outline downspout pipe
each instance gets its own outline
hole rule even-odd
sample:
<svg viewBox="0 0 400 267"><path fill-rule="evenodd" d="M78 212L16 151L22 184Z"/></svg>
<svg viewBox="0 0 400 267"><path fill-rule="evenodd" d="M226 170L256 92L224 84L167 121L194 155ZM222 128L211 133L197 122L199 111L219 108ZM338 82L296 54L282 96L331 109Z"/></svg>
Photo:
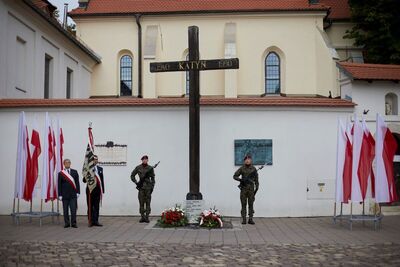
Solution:
<svg viewBox="0 0 400 267"><path fill-rule="evenodd" d="M142 14L135 14L136 23L138 28L138 98L142 98L143 97L142 90L142 28L140 20Z"/></svg>

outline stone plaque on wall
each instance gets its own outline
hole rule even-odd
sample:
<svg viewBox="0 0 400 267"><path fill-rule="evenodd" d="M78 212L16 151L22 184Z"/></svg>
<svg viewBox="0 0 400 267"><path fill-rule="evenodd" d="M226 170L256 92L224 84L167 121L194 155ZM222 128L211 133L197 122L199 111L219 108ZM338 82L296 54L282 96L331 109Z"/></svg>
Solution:
<svg viewBox="0 0 400 267"><path fill-rule="evenodd" d="M126 166L127 164L127 145L117 144L112 143L114 142L109 141L105 144L96 144L95 147L95 154L98 156L99 160L98 164L100 165L107 166Z"/></svg>
<svg viewBox="0 0 400 267"><path fill-rule="evenodd" d="M251 154L253 161L253 165L262 165L266 164L268 165L272 165L272 139L239 139L234 141L235 165L238 166L243 164L243 159L246 154Z"/></svg>

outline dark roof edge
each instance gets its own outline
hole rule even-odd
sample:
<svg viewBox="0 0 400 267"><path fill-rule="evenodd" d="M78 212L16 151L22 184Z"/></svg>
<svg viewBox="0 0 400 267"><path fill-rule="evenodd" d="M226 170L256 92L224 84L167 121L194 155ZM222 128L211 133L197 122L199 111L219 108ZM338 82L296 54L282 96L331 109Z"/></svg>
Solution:
<svg viewBox="0 0 400 267"><path fill-rule="evenodd" d="M43 18L57 30L61 33L76 45L85 53L91 57L96 63L101 63L101 58L92 50L86 45L82 42L80 41L74 36L62 27L58 22L54 21L51 19L29 0L23 0L24 3L29 6L29 7Z"/></svg>
<svg viewBox="0 0 400 267"><path fill-rule="evenodd" d="M104 13L74 14L68 11L68 14L71 18L78 17L113 16L132 16L136 14L147 15L180 15L191 14L189 15L198 14L212 14L235 13L266 13L285 12L292 13L301 11L312 12L322 12L320 11L328 12L329 8L328 7L324 8L320 8L308 9L300 9L302 8L294 9L257 9L239 10L241 9L235 10L206 10L184 11L173 11L151 12L137 12L115 13Z"/></svg>

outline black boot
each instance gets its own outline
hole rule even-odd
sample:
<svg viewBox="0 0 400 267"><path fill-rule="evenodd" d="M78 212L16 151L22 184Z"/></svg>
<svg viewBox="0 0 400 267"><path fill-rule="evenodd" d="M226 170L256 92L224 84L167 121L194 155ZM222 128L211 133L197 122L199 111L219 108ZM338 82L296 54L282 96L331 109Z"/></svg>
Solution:
<svg viewBox="0 0 400 267"><path fill-rule="evenodd" d="M246 224L246 217L242 217L242 224Z"/></svg>
<svg viewBox="0 0 400 267"><path fill-rule="evenodd" d="M254 222L252 217L249 217L248 223L252 225L256 224L254 223L256 222Z"/></svg>
<svg viewBox="0 0 400 267"><path fill-rule="evenodd" d="M147 223L151 222L149 220L148 214L145 218L145 222Z"/></svg>
<svg viewBox="0 0 400 267"><path fill-rule="evenodd" d="M145 223L146 221L145 217L143 215L139 221L139 223Z"/></svg>

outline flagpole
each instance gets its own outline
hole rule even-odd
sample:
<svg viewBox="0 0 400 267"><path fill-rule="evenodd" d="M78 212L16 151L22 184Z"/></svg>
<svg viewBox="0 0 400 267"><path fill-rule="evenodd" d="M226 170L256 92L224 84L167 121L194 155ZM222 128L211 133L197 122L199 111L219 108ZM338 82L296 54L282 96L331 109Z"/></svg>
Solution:
<svg viewBox="0 0 400 267"><path fill-rule="evenodd" d="M60 223L59 218L60 213L59 210L59 199L57 199L57 223L59 224Z"/></svg>
<svg viewBox="0 0 400 267"><path fill-rule="evenodd" d="M40 210L40 219L39 217L40 228L42 225L42 218L43 204L43 199L41 199Z"/></svg>
<svg viewBox="0 0 400 267"><path fill-rule="evenodd" d="M15 196L13 199L13 223L16 223L15 219L16 221L15 208L15 204L16 206L15 200Z"/></svg>
<svg viewBox="0 0 400 267"><path fill-rule="evenodd" d="M363 209L362 214L364 218L365 215L365 203L363 200L362 205L363 205ZM363 220L363 226L365 226L365 220Z"/></svg>
<svg viewBox="0 0 400 267"><path fill-rule="evenodd" d="M32 200L30 200L30 214L32 214ZM32 221L32 217L30 216L29 222L31 223Z"/></svg>
<svg viewBox="0 0 400 267"><path fill-rule="evenodd" d="M344 215L343 214L343 202L341 202L340 211L340 216ZM342 224L342 221L340 221L340 224Z"/></svg>
<svg viewBox="0 0 400 267"><path fill-rule="evenodd" d="M52 210L52 217L51 215L52 221L53 224L54 222L54 215L53 217L54 213L54 200L51 200L52 207L51 212Z"/></svg>
<svg viewBox="0 0 400 267"><path fill-rule="evenodd" d="M18 197L17 202L17 214L19 214L20 208L20 200ZM19 216L15 217L17 218L17 225L19 225Z"/></svg>

